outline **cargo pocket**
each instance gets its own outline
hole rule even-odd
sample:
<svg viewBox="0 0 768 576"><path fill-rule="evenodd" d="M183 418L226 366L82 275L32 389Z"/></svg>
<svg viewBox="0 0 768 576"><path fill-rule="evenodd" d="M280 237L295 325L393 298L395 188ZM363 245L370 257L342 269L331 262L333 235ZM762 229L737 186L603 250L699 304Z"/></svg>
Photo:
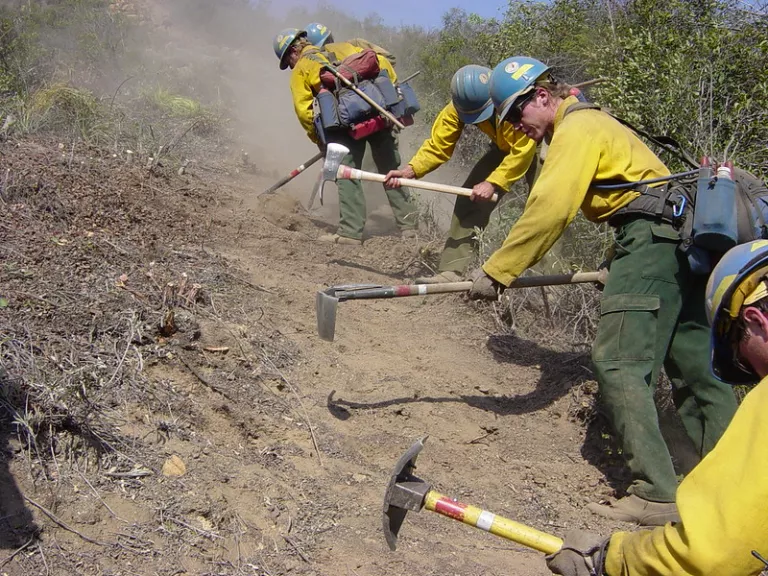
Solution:
<svg viewBox="0 0 768 576"><path fill-rule="evenodd" d="M652 360L655 354L657 317L661 299L656 295L620 294L606 297L601 304L601 316L597 334L593 348L593 358L594 362L609 361L637 361Z"/></svg>
<svg viewBox="0 0 768 576"><path fill-rule="evenodd" d="M650 224L650 231L652 244L644 251L642 259L642 278L655 279L675 284L679 282L678 276L680 267L680 255L678 250L681 240L679 231L666 224Z"/></svg>

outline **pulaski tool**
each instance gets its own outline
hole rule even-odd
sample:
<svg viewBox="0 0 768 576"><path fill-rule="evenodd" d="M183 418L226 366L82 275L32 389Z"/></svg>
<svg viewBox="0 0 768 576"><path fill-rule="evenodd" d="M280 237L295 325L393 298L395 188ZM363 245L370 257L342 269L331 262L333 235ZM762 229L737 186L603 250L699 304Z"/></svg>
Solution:
<svg viewBox="0 0 768 576"><path fill-rule="evenodd" d="M340 179L356 179L382 183L386 181L386 175L356 169L342 164L343 158L349 153L349 149L341 144L328 143L321 179L318 183L321 200L324 184L328 181L336 181ZM439 192L448 193L461 196L471 196L472 189L412 179L399 178L397 180L400 186L405 186ZM497 201L499 196L494 193L492 200Z"/></svg>
<svg viewBox="0 0 768 576"><path fill-rule="evenodd" d="M416 468L416 460L424 445L425 438L417 441L400 458L390 478L384 498L383 513L383 527L386 540L391 550L396 550L399 533L408 511L419 511L423 508L546 554L553 554L561 549L563 542L560 538L471 505L462 503L432 490L429 484L412 474Z"/></svg>
<svg viewBox="0 0 768 576"><path fill-rule="evenodd" d="M472 286L472 281L432 284L413 284L389 286L373 284L353 284L333 286L316 293L316 310L318 334L324 340L333 341L335 334L336 316L338 303L347 300L388 298L469 291ZM605 284L608 274L606 268L596 272L576 273L560 275L528 276L516 279L508 288L520 288L581 283L594 283Z"/></svg>

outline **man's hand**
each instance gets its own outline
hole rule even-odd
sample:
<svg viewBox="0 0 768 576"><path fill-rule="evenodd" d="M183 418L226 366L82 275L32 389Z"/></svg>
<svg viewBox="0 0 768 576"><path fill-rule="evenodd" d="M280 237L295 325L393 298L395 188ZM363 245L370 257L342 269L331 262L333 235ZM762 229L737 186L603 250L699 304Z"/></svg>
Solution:
<svg viewBox="0 0 768 576"><path fill-rule="evenodd" d="M469 298L475 300L485 300L494 301L498 299L499 294L503 291L505 287L489 276L484 272L482 268L479 268L471 273L469 278L473 283L469 293Z"/></svg>
<svg viewBox="0 0 768 576"><path fill-rule="evenodd" d="M417 178L415 172L411 166L407 165L406 167L400 170L390 170L386 175L386 179L383 186L388 189L393 189L401 186L397 180L401 178L413 179Z"/></svg>
<svg viewBox="0 0 768 576"><path fill-rule="evenodd" d="M600 536L581 530L574 530L566 533L563 546L557 553L546 556L547 567L555 574L566 576L602 576L605 552L608 544L608 540Z"/></svg>
<svg viewBox="0 0 768 576"><path fill-rule="evenodd" d="M494 185L487 181L483 181L472 188L472 192L470 198L473 202L484 201L490 201L493 195L496 191Z"/></svg>

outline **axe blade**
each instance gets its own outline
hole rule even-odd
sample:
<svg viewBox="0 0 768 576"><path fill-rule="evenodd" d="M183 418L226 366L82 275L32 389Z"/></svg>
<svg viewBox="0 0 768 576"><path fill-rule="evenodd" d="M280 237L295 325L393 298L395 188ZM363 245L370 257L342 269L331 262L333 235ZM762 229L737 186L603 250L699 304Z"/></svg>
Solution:
<svg viewBox="0 0 768 576"><path fill-rule="evenodd" d="M338 170L341 165L343 159L350 151L348 147L335 143L329 143L327 146L325 160L323 165L322 176L323 182L328 181L336 181Z"/></svg>

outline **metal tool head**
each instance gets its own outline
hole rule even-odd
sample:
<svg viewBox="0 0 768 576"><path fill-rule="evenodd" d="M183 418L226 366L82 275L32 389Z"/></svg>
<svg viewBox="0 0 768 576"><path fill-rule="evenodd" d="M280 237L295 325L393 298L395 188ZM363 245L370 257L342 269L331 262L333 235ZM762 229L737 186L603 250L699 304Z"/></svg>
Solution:
<svg viewBox="0 0 768 576"><path fill-rule="evenodd" d="M323 167L323 181L335 181L337 178L337 173L343 159L350 151L347 147L336 143L328 143L326 150L325 161Z"/></svg>
<svg viewBox="0 0 768 576"><path fill-rule="evenodd" d="M326 181L336 181L338 170L344 157L351 151L348 148L340 144L334 143L329 143L326 148L325 159L322 172L316 188L319 192L320 197L322 202L324 188Z"/></svg>
<svg viewBox="0 0 768 576"><path fill-rule="evenodd" d="M339 301L345 300L345 293L350 297L348 293L357 290L375 288L381 287L376 284L348 284L342 285L332 286L322 291L318 291L316 295L316 307L317 329L319 336L324 340L332 342L334 340L336 319L337 305Z"/></svg>
<svg viewBox="0 0 768 576"><path fill-rule="evenodd" d="M383 528L385 537L390 549L395 551L399 531L409 510L418 511L423 507L425 498L431 487L425 482L412 474L416 466L416 458L423 448L426 436L412 445L399 459L388 484L383 503Z"/></svg>

